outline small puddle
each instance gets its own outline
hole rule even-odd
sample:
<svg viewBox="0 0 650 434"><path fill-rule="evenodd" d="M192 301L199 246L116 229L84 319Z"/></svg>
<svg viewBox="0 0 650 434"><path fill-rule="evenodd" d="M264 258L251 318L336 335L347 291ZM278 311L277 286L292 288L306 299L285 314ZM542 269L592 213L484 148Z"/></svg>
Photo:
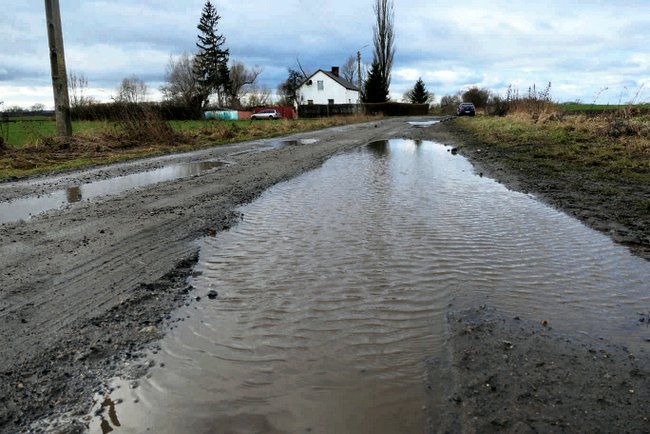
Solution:
<svg viewBox="0 0 650 434"><path fill-rule="evenodd" d="M289 146L295 146L315 144L320 140L317 139L300 139L296 140L286 140L278 141L270 143L270 147L275 148L279 148Z"/></svg>
<svg viewBox="0 0 650 434"><path fill-rule="evenodd" d="M431 126L440 122L439 120L434 120L436 121L412 121L406 122L409 124L414 127L419 128L423 128Z"/></svg>
<svg viewBox="0 0 650 434"><path fill-rule="evenodd" d="M443 417L451 389L445 325L447 312L486 303L510 315L548 322L561 333L585 333L628 345L632 352L644 346L648 328L638 322L637 312L649 310L650 298L647 288L650 264L570 217L490 179L476 175L470 163L441 144L423 141L397 140L379 142L329 159L322 167L269 189L257 200L241 209L246 218L234 228L201 241L200 258L192 278L193 301L173 314L168 333L153 352L135 364L154 366L137 384L117 379L109 400L98 397L94 415L107 402L118 402L112 413L92 418L90 432L103 433L108 425L117 433L167 433L190 432L235 433L365 433L382 434L426 432L427 418Z"/></svg>
<svg viewBox="0 0 650 434"><path fill-rule="evenodd" d="M193 176L213 169L222 167L227 164L222 161L204 161L184 164L176 164L149 171L141 172L88 183L79 185L75 185L42 196L21 198L5 202L0 202L0 223L6 223L29 219L34 216L51 210L60 209L66 205L110 195L118 194L131 189L143 187L163 182Z"/></svg>

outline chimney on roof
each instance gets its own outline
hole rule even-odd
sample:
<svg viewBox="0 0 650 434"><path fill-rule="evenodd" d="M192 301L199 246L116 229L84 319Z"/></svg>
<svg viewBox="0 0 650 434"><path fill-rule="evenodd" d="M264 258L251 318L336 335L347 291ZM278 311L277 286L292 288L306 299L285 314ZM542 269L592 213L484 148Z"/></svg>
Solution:
<svg viewBox="0 0 650 434"><path fill-rule="evenodd" d="M333 66L331 69L331 73L338 77L339 77L339 72L340 68L337 66Z"/></svg>

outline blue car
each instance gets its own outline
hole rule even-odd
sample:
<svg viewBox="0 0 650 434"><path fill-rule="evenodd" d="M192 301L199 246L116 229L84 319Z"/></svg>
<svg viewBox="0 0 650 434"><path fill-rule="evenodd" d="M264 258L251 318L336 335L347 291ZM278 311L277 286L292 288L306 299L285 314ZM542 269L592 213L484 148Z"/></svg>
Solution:
<svg viewBox="0 0 650 434"><path fill-rule="evenodd" d="M457 115L460 116L466 115L469 116L475 116L475 107L473 103L469 103L465 102L460 104L457 109Z"/></svg>

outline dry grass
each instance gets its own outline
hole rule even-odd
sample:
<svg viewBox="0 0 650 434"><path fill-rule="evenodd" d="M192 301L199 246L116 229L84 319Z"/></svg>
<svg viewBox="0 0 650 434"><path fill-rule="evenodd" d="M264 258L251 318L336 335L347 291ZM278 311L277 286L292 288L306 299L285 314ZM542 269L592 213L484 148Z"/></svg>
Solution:
<svg viewBox="0 0 650 434"><path fill-rule="evenodd" d="M611 176L650 181L650 121L643 117L631 117L627 118L617 115L588 116L584 115L569 115L554 111L547 111L534 115L526 111L516 111L504 117L478 117L474 119L458 119L457 124L487 145L510 152L515 150L518 161L533 161L556 170L582 171L596 178L602 178Z"/></svg>

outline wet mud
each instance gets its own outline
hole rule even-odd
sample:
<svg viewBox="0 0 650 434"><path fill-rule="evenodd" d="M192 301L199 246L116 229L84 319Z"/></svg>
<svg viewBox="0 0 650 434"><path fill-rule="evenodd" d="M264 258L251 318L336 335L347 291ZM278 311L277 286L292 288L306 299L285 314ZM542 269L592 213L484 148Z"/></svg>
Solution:
<svg viewBox="0 0 650 434"><path fill-rule="evenodd" d="M251 202L269 187L319 166L330 156L378 140L401 138L432 140L454 146L476 163L476 169L515 189L539 193L541 198L607 233L645 258L650 258L646 226L632 227L611 209L612 204L602 203L587 194L570 194L571 186L554 183L555 187L534 189L552 182L533 172L522 174L503 163L502 156L482 152L480 145L445 122L425 127L408 125L404 119L388 119L378 122L334 128L287 138L290 143L261 152L259 142L171 157L175 163L221 158L230 164L218 170L166 182L99 201L81 202L33 219L0 225L0 427L0 433L29 432L85 432L94 393L105 390L109 378L119 375L136 381L152 367L143 350L156 351L156 342L174 322L184 320L170 315L175 308L201 302L186 281L198 257L197 239L233 226L243 217L232 210L240 204ZM429 424L430 432L647 432L649 376L646 354L631 354L617 344L554 333L551 327L523 318L508 317L490 308L450 313L448 335L454 384L448 395L448 418ZM0 185L1 200L53 192L77 180L97 180L161 167L159 158L94 170ZM425 122L429 119L409 119L415 122Z"/></svg>
<svg viewBox="0 0 650 434"><path fill-rule="evenodd" d="M543 320L538 322L516 317L509 317L486 305L478 308L452 313L448 316L449 338L456 389L448 398L455 408L450 410L451 417L440 432L514 433L605 432L649 432L650 375L648 354L632 354L624 348L604 341L567 336L554 332L553 324Z"/></svg>

